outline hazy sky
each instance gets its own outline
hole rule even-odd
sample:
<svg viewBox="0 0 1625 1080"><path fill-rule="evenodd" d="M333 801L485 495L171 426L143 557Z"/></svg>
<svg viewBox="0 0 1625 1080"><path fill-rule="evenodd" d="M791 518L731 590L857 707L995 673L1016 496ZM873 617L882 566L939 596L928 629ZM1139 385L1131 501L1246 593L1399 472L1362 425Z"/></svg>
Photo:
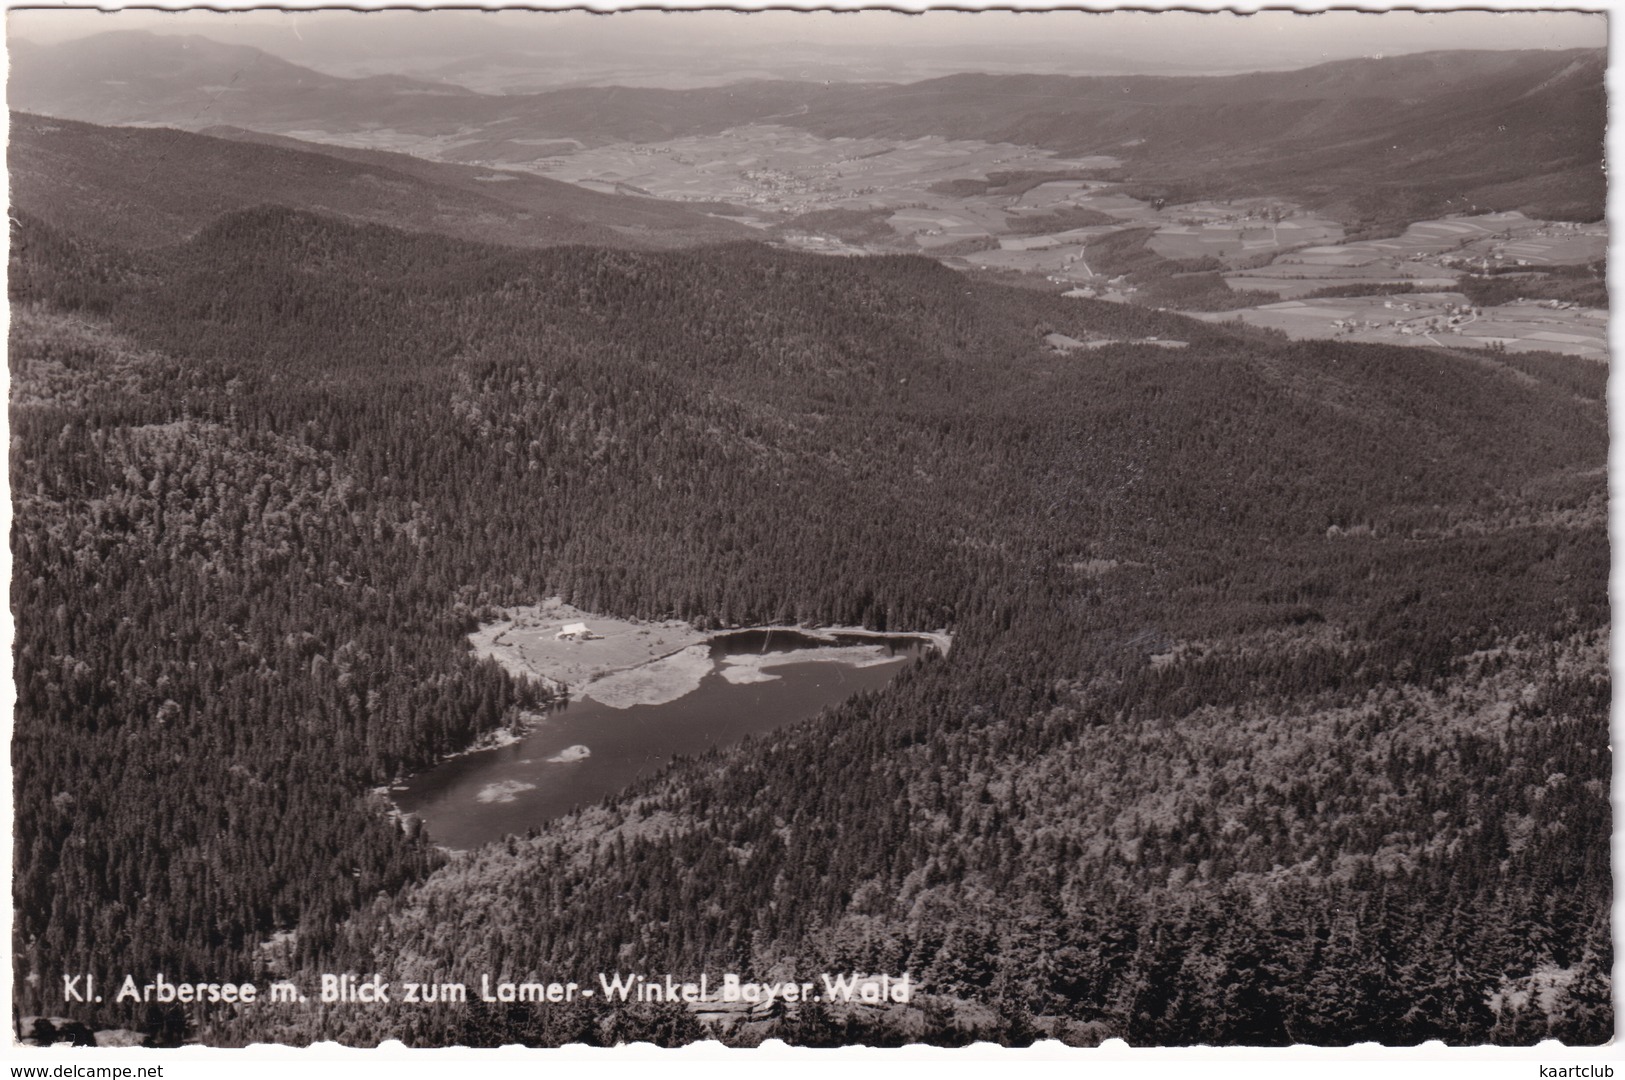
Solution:
<svg viewBox="0 0 1625 1080"><path fill-rule="evenodd" d="M417 58L470 56L499 51L673 53L851 49L860 51L923 50L950 53L972 70L978 54L1003 61L1030 52L1035 71L1102 66L1125 70L1238 70L1303 66L1346 57L1446 49L1602 47L1607 43L1605 15L1551 11L1512 13L1477 11L1296 14L1276 11L1248 16L1183 12L931 12L920 16L886 12L621 12L607 17L581 12L551 13L268 11L228 14L197 10L180 13L14 10L9 15L10 33L43 43L122 28L202 35L259 47L295 62L331 69L364 61L377 70Z"/></svg>

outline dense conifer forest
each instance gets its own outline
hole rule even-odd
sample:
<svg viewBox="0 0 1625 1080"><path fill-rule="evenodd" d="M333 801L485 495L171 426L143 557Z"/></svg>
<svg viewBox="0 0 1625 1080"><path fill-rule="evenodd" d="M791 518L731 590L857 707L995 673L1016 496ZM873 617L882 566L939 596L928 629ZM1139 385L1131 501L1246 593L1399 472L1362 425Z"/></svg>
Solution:
<svg viewBox="0 0 1625 1080"><path fill-rule="evenodd" d="M406 978L579 977L598 971L910 972L922 994L908 1009L800 1007L710 1034L811 1044L1126 1039L1134 1043L1600 1043L1611 1036L1605 367L1561 356L1314 342L972 280L920 257L826 258L743 244L679 252L503 248L267 207L226 214L183 244L121 252L14 213L10 340L15 648L15 1010L140 1031L153 1041L684 1042L707 1032L681 1007L324 1008L63 1004L60 974L77 970L218 980L379 971ZM471 657L465 636L499 607L551 597L620 616L954 630L954 649L808 723L689 761L528 836L450 857L370 791L545 703L539 690ZM1044 347L1050 334L1187 340L1183 351L1123 343L1065 356Z"/></svg>

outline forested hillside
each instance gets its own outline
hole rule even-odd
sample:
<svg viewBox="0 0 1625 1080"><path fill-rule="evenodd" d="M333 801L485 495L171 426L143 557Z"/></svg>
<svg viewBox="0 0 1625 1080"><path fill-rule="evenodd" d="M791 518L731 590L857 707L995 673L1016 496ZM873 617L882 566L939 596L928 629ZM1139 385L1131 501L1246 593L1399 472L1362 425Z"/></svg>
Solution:
<svg viewBox="0 0 1625 1080"><path fill-rule="evenodd" d="M1600 161L1607 103L1602 84L1607 58L1596 50L1517 52L1454 51L1338 61L1299 70L1218 77L1094 77L958 75L810 104L805 114L786 121L822 134L917 136L925 133L1033 144L1069 153L1109 153L1125 159L1124 177L1161 191L1170 201L1248 194L1289 195L1349 223L1404 223L1433 215L1474 209L1522 209L1534 217L1598 220L1607 191Z"/></svg>
<svg viewBox="0 0 1625 1080"><path fill-rule="evenodd" d="M529 246L589 243L614 247L674 247L736 239L750 232L741 226L660 200L603 194L538 176L420 160L406 155L328 147L225 129L222 138L165 128L104 126L12 113L8 162L13 205L65 231L132 248L182 241L224 212L269 204L292 205L347 218L475 240Z"/></svg>
<svg viewBox="0 0 1625 1080"><path fill-rule="evenodd" d="M140 1029L160 1040L681 1041L702 1033L691 1014L671 1009L379 1009L66 1005L55 999L62 970L264 979L282 969L259 944L291 930L294 977L344 969L441 978L607 971L911 971L925 998L896 1013L803 1007L727 1035L809 1042L1126 1037L1135 1042L1599 1042L1611 1036L1605 369L1565 358L1299 342L1151 311L977 283L922 258L830 259L741 245L681 252L501 248L270 207L227 213L179 246L120 252L16 214L12 268L17 1010ZM819 719L671 769L607 804L450 862L367 792L543 702L468 651L465 636L491 609L556 594L588 610L632 616L954 629L954 650ZM1049 334L1188 340L1187 350L1119 344L1062 357L1043 345Z"/></svg>

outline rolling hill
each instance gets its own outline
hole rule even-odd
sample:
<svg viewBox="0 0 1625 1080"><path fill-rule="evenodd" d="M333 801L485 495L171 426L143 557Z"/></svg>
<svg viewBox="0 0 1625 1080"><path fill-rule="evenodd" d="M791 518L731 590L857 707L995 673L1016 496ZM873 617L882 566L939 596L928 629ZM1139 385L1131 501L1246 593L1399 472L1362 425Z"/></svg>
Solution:
<svg viewBox="0 0 1625 1080"><path fill-rule="evenodd" d="M478 96L456 85L393 76L347 79L327 75L282 60L253 47L223 44L199 35L165 35L139 31L110 31L48 46L24 40L9 42L8 100L12 108L107 124L164 124L190 128L252 115L262 121L316 116L355 121L417 109L445 111L453 100L472 100Z"/></svg>
<svg viewBox="0 0 1625 1080"><path fill-rule="evenodd" d="M688 91L600 86L501 97L399 78L339 79L297 67L246 47L120 31L51 47L24 46L16 52L10 87L15 107L96 122L163 123L192 128L221 124L286 133L309 129L338 133L382 126L422 138L473 140L493 149L515 140L657 141L755 122L786 123L825 136L947 137L1030 144L1066 153L1110 153L1127 162L1121 178L1163 189L1175 197L1269 194L1289 196L1357 220L1411 218L1472 208L1519 209L1536 217L1599 219L1606 187L1601 169L1605 57L1596 50L1432 53L1334 62L1301 70L1216 77L957 75L904 85L755 82Z"/></svg>
<svg viewBox="0 0 1625 1080"><path fill-rule="evenodd" d="M181 240L224 212L271 203L465 238L523 246L587 243L609 246L674 246L737 239L749 230L671 203L598 193L533 175L431 162L405 155L340 149L232 129L223 138L166 128L101 126L13 113L9 154L13 206L70 232L118 245L151 246Z"/></svg>
<svg viewBox="0 0 1625 1080"><path fill-rule="evenodd" d="M1126 160L1125 178L1166 185L1174 195L1285 194L1335 212L1439 212L1471 208L1520 209L1536 217L1599 219L1606 189L1602 169L1606 60L1599 51L1561 52L1456 52L1337 62L1297 71L1206 78L1013 76L966 75L877 90L863 103L829 101L785 122L823 134L911 137L926 134L1028 143L1065 152L1110 153Z"/></svg>
<svg viewBox="0 0 1625 1080"><path fill-rule="evenodd" d="M336 133L382 127L433 138L489 132L504 137L562 137L593 141L649 141L727 127L800 111L824 92L823 84L771 81L685 91L615 87L572 89L529 95L479 94L448 83L422 82L398 76L344 79L297 66L247 46L224 45L200 36L169 36L140 31L112 31L52 45L14 42L7 95L14 109L105 124L162 124L191 129L215 125L232 125L287 134L312 129ZM831 89L845 99L862 98L864 86L850 84Z"/></svg>
<svg viewBox="0 0 1625 1080"><path fill-rule="evenodd" d="M116 32L48 47L19 44L9 86L15 108L102 123L160 123L192 128L221 124L286 134L387 128L421 140L477 144L496 161L505 146L553 139L652 142L762 121L796 126L823 136L948 137L1028 144L1068 153L1109 153L1126 161L1120 178L1182 197L1263 194L1289 196L1355 220L1396 220L1470 209L1518 209L1539 217L1596 220L1603 212L1604 55L1594 50L1430 53L1333 62L1301 70L1215 77L956 75L906 85L765 81L693 90L593 87L504 96L400 78L341 79L303 69L246 47L135 32Z"/></svg>

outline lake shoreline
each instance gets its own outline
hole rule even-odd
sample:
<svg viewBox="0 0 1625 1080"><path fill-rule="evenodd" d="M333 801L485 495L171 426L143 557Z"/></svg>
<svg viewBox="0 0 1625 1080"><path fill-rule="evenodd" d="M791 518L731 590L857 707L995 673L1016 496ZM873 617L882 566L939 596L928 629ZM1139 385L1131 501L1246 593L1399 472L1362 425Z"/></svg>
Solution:
<svg viewBox="0 0 1625 1080"><path fill-rule="evenodd" d="M950 652L953 636L946 631L877 631L862 627L773 625L725 627L703 631L677 619L658 622L615 618L579 609L555 597L536 605L505 610L506 618L486 625L468 636L477 659L492 659L513 677L541 683L578 701L594 683L660 662L670 662L685 651L731 634L791 632L824 643L837 643L843 638L866 638L878 643L900 640L920 640L945 657ZM693 678L688 665L673 664L671 673L644 682L674 687ZM584 640L569 640L558 637L565 626L584 623L594 636Z"/></svg>
<svg viewBox="0 0 1625 1080"><path fill-rule="evenodd" d="M492 659L514 678L539 683L568 702L584 699L587 685L674 658L691 649L734 634L783 632L798 634L813 640L834 643L843 638L869 638L878 643L901 639L926 641L938 655L946 656L954 638L947 630L896 632L844 626L811 627L787 625L725 627L702 632L676 619L657 622L609 617L576 608L555 597L533 606L506 609L507 618L482 626L468 637L477 659ZM572 685L564 676L579 672L581 663L545 662L550 653L507 637L527 632L533 637L554 635L565 623L586 622L601 638L570 644L591 645L627 635L665 645L664 651L630 652L624 641L618 654L629 659L612 667L595 666L592 677ZM391 819L407 816L396 807L393 793L415 775L446 762L516 744L537 729L560 702L552 702L537 710L523 712L515 721L481 734L463 747L437 755L429 765L392 777L387 783L371 788L369 793L386 801ZM657 703L674 698L677 685L692 682L693 671L647 680L652 696L639 697L632 703Z"/></svg>
<svg viewBox="0 0 1625 1080"><path fill-rule="evenodd" d="M485 736L422 771L377 790L392 817L405 822L415 818L443 851L464 850L535 827L620 791L673 758L720 747L812 717L860 692L878 690L912 662L952 643L947 634L878 632L864 628L740 627L701 632L689 627L598 619L563 605L552 605L543 619L537 609L523 610L470 636L508 669L559 687L561 670L590 670L593 676L539 715L527 714L513 728ZM536 671L530 664L551 652L565 661L550 671ZM614 659L629 665L611 670Z"/></svg>

